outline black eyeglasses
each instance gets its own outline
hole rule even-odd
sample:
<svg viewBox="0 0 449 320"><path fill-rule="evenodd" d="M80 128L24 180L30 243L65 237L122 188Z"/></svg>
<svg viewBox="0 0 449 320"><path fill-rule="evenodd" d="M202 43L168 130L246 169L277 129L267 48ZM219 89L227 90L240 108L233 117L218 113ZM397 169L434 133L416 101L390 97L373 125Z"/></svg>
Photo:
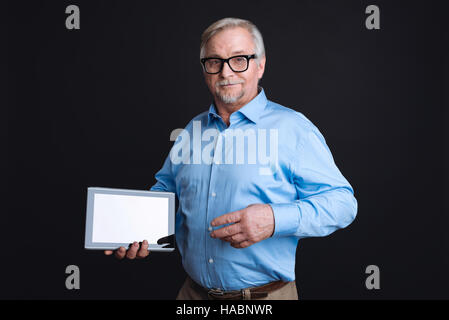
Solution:
<svg viewBox="0 0 449 320"><path fill-rule="evenodd" d="M255 59L257 55L253 54L251 55L239 55L231 57L227 59L217 58L214 57L210 58L203 58L200 60L206 73L211 74L216 74L221 72L225 61L233 72L243 72L247 70L249 66L250 59Z"/></svg>

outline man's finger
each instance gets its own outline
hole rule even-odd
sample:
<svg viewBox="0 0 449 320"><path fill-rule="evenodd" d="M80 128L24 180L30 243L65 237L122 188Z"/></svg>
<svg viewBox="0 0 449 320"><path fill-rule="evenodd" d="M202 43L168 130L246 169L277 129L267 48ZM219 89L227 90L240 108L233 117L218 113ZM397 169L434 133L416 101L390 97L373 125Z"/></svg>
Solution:
<svg viewBox="0 0 449 320"><path fill-rule="evenodd" d="M246 240L247 240L247 236L245 234L241 233L238 233L231 236L223 238L222 240L232 243L237 243L237 244Z"/></svg>
<svg viewBox="0 0 449 320"><path fill-rule="evenodd" d="M149 253L148 249L149 245L147 240L144 240L141 245L140 249L137 253L136 258L141 259L147 257Z"/></svg>
<svg viewBox="0 0 449 320"><path fill-rule="evenodd" d="M126 256L129 259L135 259L139 246L140 245L136 242L133 242L133 243L128 250Z"/></svg>
<svg viewBox="0 0 449 320"><path fill-rule="evenodd" d="M219 226L225 224L234 223L240 221L242 215L245 209L241 210L240 210L228 213L220 216L211 221L211 226Z"/></svg>
<svg viewBox="0 0 449 320"><path fill-rule="evenodd" d="M219 239L232 236L236 234L240 233L241 229L240 230L240 225L239 223L235 223L235 224L230 225L216 230L211 233L211 237L215 238L219 238Z"/></svg>
<svg viewBox="0 0 449 320"><path fill-rule="evenodd" d="M111 250L105 250L104 253L106 255L110 255L114 252Z"/></svg>
<svg viewBox="0 0 449 320"><path fill-rule="evenodd" d="M247 240L244 241L239 243L231 243L231 246L235 248L239 248L239 249L248 247L252 245L253 243L254 245L254 243Z"/></svg>
<svg viewBox="0 0 449 320"><path fill-rule="evenodd" d="M120 248L116 250L115 254L116 258L121 260L122 259L124 258L126 253L126 249L124 247L120 247Z"/></svg>

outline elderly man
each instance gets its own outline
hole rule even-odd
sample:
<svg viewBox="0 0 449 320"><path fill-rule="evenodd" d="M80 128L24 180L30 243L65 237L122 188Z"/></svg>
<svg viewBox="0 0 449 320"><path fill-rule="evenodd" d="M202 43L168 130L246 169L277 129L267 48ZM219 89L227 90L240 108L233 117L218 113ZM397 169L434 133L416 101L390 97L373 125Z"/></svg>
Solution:
<svg viewBox="0 0 449 320"><path fill-rule="evenodd" d="M356 216L357 206L352 187L339 171L321 133L305 116L298 112L268 100L263 89L258 84L263 75L266 61L263 39L258 29L248 20L225 18L214 23L205 30L201 38L200 57L206 83L213 97L209 110L195 117L179 135L161 170L156 175L156 183L150 190L175 192L179 200L179 207L176 216L176 241L188 276L178 295L177 299L298 299L295 281L295 257L298 240L307 237L325 236L350 224ZM115 252L118 258L142 258L148 255L148 245L145 240L140 247L136 241L128 250L122 247Z"/></svg>

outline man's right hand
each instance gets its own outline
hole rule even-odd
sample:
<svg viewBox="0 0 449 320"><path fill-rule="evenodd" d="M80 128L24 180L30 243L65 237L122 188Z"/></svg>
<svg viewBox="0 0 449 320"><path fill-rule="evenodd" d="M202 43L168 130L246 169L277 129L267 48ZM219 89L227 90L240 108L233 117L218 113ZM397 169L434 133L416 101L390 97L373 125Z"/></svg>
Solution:
<svg viewBox="0 0 449 320"><path fill-rule="evenodd" d="M126 250L123 246L118 249L114 251L110 250L106 250L104 251L105 255L112 255L115 251L115 257L120 260L126 257L126 258L131 259L131 260L136 258L138 259L142 259L148 256L149 255L148 246L148 241L144 240L140 246L138 242L133 242L130 246L128 250Z"/></svg>

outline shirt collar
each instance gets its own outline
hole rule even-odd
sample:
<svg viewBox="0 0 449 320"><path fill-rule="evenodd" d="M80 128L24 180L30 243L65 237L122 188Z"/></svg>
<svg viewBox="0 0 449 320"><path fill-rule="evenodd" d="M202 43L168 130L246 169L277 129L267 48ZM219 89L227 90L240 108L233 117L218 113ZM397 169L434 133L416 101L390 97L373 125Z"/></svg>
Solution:
<svg viewBox="0 0 449 320"><path fill-rule="evenodd" d="M252 122L257 123L267 103L267 99L263 88L259 86L259 94L248 103L238 110L231 114L231 120L236 117L240 114L244 116ZM208 124L215 118L220 118L220 117L217 111L214 102L210 106L208 116Z"/></svg>

